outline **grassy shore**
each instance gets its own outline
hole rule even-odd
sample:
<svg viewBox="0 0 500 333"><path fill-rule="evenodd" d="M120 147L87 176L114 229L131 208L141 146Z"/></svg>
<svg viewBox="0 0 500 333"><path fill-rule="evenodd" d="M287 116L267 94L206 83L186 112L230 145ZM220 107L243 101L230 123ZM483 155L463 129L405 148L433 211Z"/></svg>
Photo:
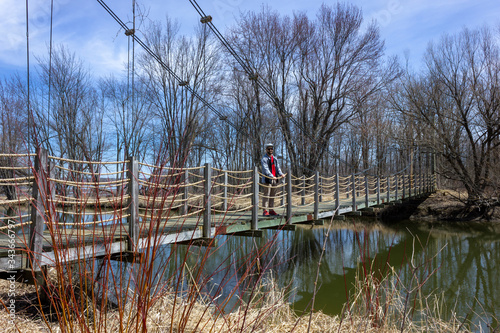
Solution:
<svg viewBox="0 0 500 333"><path fill-rule="evenodd" d="M243 304L235 311L225 314L218 313L214 304L198 299L194 303L186 299L177 300L173 293L166 292L152 303L140 329L136 327L137 321L132 319L137 314L133 308L126 306L124 314L110 308L98 315L88 318L98 318L95 323L91 321L86 329L76 323L72 326L65 325L61 326L59 322L48 317L50 310L44 310L45 318L40 314L37 293L34 287L16 283L16 316L13 325L7 309L0 310L0 326L3 332L154 332L258 332L264 333L299 332L382 332L447 332L468 331L458 319L443 321L435 314L439 300L427 296L424 305L419 310L419 320L411 319L404 303L404 299L401 294L390 289L395 286L383 283L384 288L380 289L380 283L371 279L363 281L359 280L352 292L349 303L345 308L342 316L329 316L320 311L298 316L287 302L283 291L270 287L266 293L256 293L249 304ZM9 300L7 292L9 288L8 282L4 280L0 282L0 298L5 308ZM369 303L366 302L367 289L372 297ZM88 312L96 312L103 311L89 307ZM431 304L430 299L437 301Z"/></svg>

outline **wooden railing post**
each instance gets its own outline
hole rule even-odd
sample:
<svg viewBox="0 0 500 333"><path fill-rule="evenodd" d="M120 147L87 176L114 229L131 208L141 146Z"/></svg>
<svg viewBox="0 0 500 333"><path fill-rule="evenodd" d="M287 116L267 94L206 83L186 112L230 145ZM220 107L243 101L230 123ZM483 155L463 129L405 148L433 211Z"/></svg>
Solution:
<svg viewBox="0 0 500 333"><path fill-rule="evenodd" d="M138 200L139 195L138 180L138 161L133 157L129 157L127 174L128 182L129 208L129 215L127 219L129 227L128 242L128 251L136 251L137 249L138 237L139 239L138 208L139 203Z"/></svg>
<svg viewBox="0 0 500 333"><path fill-rule="evenodd" d="M402 181L403 185L402 189L403 193L402 195L402 199L405 199L406 197L406 183L405 179L406 177L403 173L402 176Z"/></svg>
<svg viewBox="0 0 500 333"><path fill-rule="evenodd" d="M302 180L301 184L302 182L301 200L301 205L305 205L305 201L306 187L306 179L305 175L302 175L301 180Z"/></svg>
<svg viewBox="0 0 500 333"><path fill-rule="evenodd" d="M365 190L365 208L368 208L369 206L369 189L368 176L366 175L364 176Z"/></svg>
<svg viewBox="0 0 500 333"><path fill-rule="evenodd" d="M390 201L391 184L391 176L387 176L386 181L387 183L386 187L387 185L387 203L391 202Z"/></svg>
<svg viewBox="0 0 500 333"><path fill-rule="evenodd" d="M340 180L338 172L335 176L335 208L337 211L336 215L340 214L338 212L338 211L340 207Z"/></svg>
<svg viewBox="0 0 500 333"><path fill-rule="evenodd" d="M355 212L357 211L356 202L356 179L355 174L352 174L351 178L352 188L352 211Z"/></svg>
<svg viewBox="0 0 500 333"><path fill-rule="evenodd" d="M323 186L323 178L320 177L319 180L319 201L321 204L322 200Z"/></svg>
<svg viewBox="0 0 500 333"><path fill-rule="evenodd" d="M320 180L319 173L317 170L314 175L314 220L318 220L319 208L319 198L320 192L319 194L320 189L319 182Z"/></svg>
<svg viewBox="0 0 500 333"><path fill-rule="evenodd" d="M189 207L188 206L188 200L189 190L188 186L189 182L189 170L185 169L187 170L184 170L184 179L183 198L182 214L184 215L188 214Z"/></svg>
<svg viewBox="0 0 500 333"><path fill-rule="evenodd" d="M227 212L228 206L228 172L226 169L223 174L223 180L224 184L223 193L223 199L222 210L225 212Z"/></svg>
<svg viewBox="0 0 500 333"><path fill-rule="evenodd" d="M291 220L292 214L292 176L291 169L289 169L286 175L286 195L287 199L286 218L287 219L286 223L289 224Z"/></svg>
<svg viewBox="0 0 500 333"><path fill-rule="evenodd" d="M380 185L380 177L377 176L376 181L376 195L377 205L380 205L381 200Z"/></svg>
<svg viewBox="0 0 500 333"><path fill-rule="evenodd" d="M423 189L424 185L423 176L422 174L419 174L419 189L418 194L421 195L423 194Z"/></svg>
<svg viewBox="0 0 500 333"><path fill-rule="evenodd" d="M204 197L205 205L203 217L203 238L211 238L211 201L212 179L212 169L210 163L205 163L204 174Z"/></svg>
<svg viewBox="0 0 500 333"><path fill-rule="evenodd" d="M395 177L395 201L399 200L399 175L396 174L394 177Z"/></svg>
<svg viewBox="0 0 500 333"><path fill-rule="evenodd" d="M259 176L258 169L255 165L253 172L252 191L252 213L251 230L258 230L258 223L259 201Z"/></svg>
<svg viewBox="0 0 500 333"><path fill-rule="evenodd" d="M49 204L47 198L47 183L48 155L46 150L41 148L37 148L36 153L34 167L34 177L32 190L33 202L31 209L31 220L29 242L28 267L35 271L41 270L40 263L42 258L43 242L43 235L45 219L45 204Z"/></svg>

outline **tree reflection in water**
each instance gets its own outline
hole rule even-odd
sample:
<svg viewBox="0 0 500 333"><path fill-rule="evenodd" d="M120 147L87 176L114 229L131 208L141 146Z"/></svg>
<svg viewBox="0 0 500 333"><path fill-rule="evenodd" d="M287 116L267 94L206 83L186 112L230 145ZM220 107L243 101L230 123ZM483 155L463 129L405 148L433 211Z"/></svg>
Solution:
<svg viewBox="0 0 500 333"><path fill-rule="evenodd" d="M307 311L314 292L316 273L319 268L319 279L314 308L330 314L340 314L346 301L346 288L351 290L357 273L365 262L382 279L394 267L404 287L410 286L417 273L421 281L429 276L422 290L424 295L444 293L442 316L447 319L454 310L460 317L476 318L480 316L489 322L493 328L498 327L498 319L500 312L500 281L500 234L491 232L430 229L417 229L418 222L404 222L395 227L388 227L372 224L338 224L334 221L330 233L323 227L301 227L294 231L283 231L265 230L263 239L232 236L220 236L218 248L201 248L178 246L179 266L187 258L187 266L192 270L192 274L201 274L206 280L204 292L220 299L231 296L232 289L238 289L237 298L245 298L245 287L252 288L265 278L272 276L281 288L287 288L289 300L297 311ZM408 258L412 258L413 262L424 263L418 273L410 265ZM184 275L186 271L172 266L169 271ZM321 265L317 265L324 243L325 251ZM205 257L206 265L199 265L200 260ZM234 301L226 310L231 309L238 303ZM177 261L169 260L170 265Z"/></svg>

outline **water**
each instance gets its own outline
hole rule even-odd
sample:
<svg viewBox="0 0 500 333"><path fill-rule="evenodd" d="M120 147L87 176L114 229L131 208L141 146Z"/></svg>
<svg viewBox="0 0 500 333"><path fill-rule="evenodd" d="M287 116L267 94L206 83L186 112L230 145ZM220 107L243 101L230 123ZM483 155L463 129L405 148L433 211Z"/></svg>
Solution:
<svg viewBox="0 0 500 333"><path fill-rule="evenodd" d="M311 310L311 300L315 294L314 309L333 315L340 315L346 302L348 293L352 292L356 274L363 274L364 270L373 272L380 280L391 277L391 281L399 284L404 302L405 291L411 290L407 303L412 306L416 296L426 297L432 295L440 299L439 316L447 321L454 312L460 318L467 318L486 331L489 324L494 328L499 326L500 310L500 233L484 226L476 228L455 228L448 226L428 227L426 222L402 221L395 226L389 227L377 224L351 220L320 227L298 227L296 231L265 231L263 239L232 236L219 237L219 248L191 250L192 256L188 261L188 266L196 268L204 255L206 259L202 273L209 281L203 290L219 300L228 297L243 275L245 269L249 269L253 278L262 272L272 275L280 287L288 290L288 298L297 313ZM245 255L252 251L266 248L273 243L259 258L259 264L246 262ZM249 277L246 281L250 287L256 280ZM422 285L420 294L416 292L418 285ZM230 303L224 310L231 309L234 304ZM318 288L314 288L316 280Z"/></svg>

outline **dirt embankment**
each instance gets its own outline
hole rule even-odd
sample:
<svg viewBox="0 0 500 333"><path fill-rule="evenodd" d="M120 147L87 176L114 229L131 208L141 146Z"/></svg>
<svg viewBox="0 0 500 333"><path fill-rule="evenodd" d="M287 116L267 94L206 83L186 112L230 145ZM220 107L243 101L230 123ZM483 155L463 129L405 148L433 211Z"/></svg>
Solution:
<svg viewBox="0 0 500 333"><path fill-rule="evenodd" d="M449 190L439 190L432 194L417 206L414 212L411 214L410 219L414 220L437 221L462 222L479 222L500 223L500 207L491 207L485 210L482 210L477 207L467 207L465 204L466 196L462 193Z"/></svg>

